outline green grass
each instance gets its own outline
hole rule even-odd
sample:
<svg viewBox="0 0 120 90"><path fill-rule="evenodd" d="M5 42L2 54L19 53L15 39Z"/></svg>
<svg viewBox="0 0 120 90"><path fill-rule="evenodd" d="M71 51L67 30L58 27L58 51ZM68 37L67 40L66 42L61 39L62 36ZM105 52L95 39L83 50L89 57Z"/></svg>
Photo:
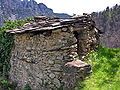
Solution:
<svg viewBox="0 0 120 90"><path fill-rule="evenodd" d="M84 82L80 83L79 82L79 87L76 88L76 90L120 90L120 49L111 49L105 48L101 46L100 46L98 50L97 51L90 54L88 61L88 63L92 64L92 67L93 73L87 78L86 79Z"/></svg>

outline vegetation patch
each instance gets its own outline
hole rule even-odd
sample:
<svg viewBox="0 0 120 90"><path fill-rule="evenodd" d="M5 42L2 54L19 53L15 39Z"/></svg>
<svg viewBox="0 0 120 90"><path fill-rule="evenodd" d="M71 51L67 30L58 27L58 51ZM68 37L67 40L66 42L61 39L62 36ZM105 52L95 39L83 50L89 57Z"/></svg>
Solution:
<svg viewBox="0 0 120 90"><path fill-rule="evenodd" d="M89 62L92 66L93 73L89 76L91 77L86 78L86 80L84 82L80 83L79 84L77 88L76 86L76 90L119 90L120 88L120 49L110 49L100 46L98 50L95 52L93 52L89 55L88 64Z"/></svg>
<svg viewBox="0 0 120 90"><path fill-rule="evenodd" d="M11 51L13 44L13 35L12 35L8 33L5 32L8 30L14 29L23 25L24 25L25 21L26 20L18 20L20 21L15 20L15 21L10 20L6 21L5 19L4 24L6 24L2 27L0 27L0 76L7 78L8 77L9 69L10 71L10 67L9 60L10 62Z"/></svg>
<svg viewBox="0 0 120 90"><path fill-rule="evenodd" d="M15 21L10 20L6 21L5 19L4 24L4 26L2 27L0 27L0 90L14 90L15 88L12 82L11 83L8 79L10 68L10 63L11 51L13 44L13 35L12 35L8 33L5 32L8 30L14 29L18 27L23 26L26 21L24 20L18 20L20 21L15 20Z"/></svg>

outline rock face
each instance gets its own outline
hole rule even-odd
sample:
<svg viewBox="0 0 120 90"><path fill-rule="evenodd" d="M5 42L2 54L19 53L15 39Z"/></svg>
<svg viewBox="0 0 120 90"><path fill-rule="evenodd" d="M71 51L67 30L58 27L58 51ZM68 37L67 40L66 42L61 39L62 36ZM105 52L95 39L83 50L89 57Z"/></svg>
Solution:
<svg viewBox="0 0 120 90"><path fill-rule="evenodd" d="M20 28L13 30L9 30L8 33L10 33L14 35L14 46L12 52L11 62L10 79L15 82L19 84L17 85L22 88L27 84L29 84L32 89L35 90L55 90L63 86L63 90L70 90L75 87L76 83L80 80L85 78L85 77L91 73L91 66L88 64L80 60L86 59L85 58L90 51L95 49L96 48L98 44L98 40L97 35L98 37L98 32L95 28L94 23L88 14L84 16L71 18L69 19L64 19L41 17L35 17L35 18L32 23L27 23L21 28Z"/></svg>
<svg viewBox="0 0 120 90"><path fill-rule="evenodd" d="M56 16L58 15L54 14L53 10L49 8L45 5L42 3L37 4L37 2L33 0L28 0L30 1L26 0L22 0L24 1L18 0L0 0L0 26L4 25L3 24L3 20L6 19L8 20L9 19L13 20L18 19L16 20L22 19L26 19L26 17L31 17L44 15L45 16L54 17L52 16ZM68 16L69 18L69 15Z"/></svg>

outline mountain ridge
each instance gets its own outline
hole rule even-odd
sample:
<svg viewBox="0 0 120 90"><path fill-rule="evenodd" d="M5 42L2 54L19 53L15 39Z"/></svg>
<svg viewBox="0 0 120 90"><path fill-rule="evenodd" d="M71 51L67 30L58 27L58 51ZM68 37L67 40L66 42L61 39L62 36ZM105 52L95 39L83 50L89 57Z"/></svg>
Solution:
<svg viewBox="0 0 120 90"><path fill-rule="evenodd" d="M26 19L26 17L42 16L53 17L59 17L61 16L57 13L54 13L52 9L47 7L46 5L42 3L38 3L34 0L29 0L31 1L25 0L20 1L22 0L0 0L0 26L4 25L3 24L4 19L8 19L7 20L9 19L14 20L18 19L16 20L25 19ZM62 19L63 18L66 18L71 17L67 14L61 14Z"/></svg>

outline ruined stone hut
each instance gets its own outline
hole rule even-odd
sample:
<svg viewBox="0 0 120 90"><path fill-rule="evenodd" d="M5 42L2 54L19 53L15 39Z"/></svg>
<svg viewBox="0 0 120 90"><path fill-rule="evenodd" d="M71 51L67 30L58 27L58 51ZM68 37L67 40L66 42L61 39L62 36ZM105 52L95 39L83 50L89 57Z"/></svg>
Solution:
<svg viewBox="0 0 120 90"><path fill-rule="evenodd" d="M84 16L80 16L69 18L70 19L50 18L42 16L36 17L32 20L24 25L24 26L17 29L6 31L14 35L14 46L12 50L12 54L10 62L11 63L10 78L13 81L17 83L19 87L23 88L26 84L29 84L32 89L35 90L55 90L61 87L65 90L69 90L75 87L76 83L87 76L87 75L91 73L91 66L88 64L80 60L84 60L90 51L94 50L97 46L98 44L97 35L98 37L98 32L96 28L95 29L95 24L93 20L91 19L90 15L82 15Z"/></svg>

